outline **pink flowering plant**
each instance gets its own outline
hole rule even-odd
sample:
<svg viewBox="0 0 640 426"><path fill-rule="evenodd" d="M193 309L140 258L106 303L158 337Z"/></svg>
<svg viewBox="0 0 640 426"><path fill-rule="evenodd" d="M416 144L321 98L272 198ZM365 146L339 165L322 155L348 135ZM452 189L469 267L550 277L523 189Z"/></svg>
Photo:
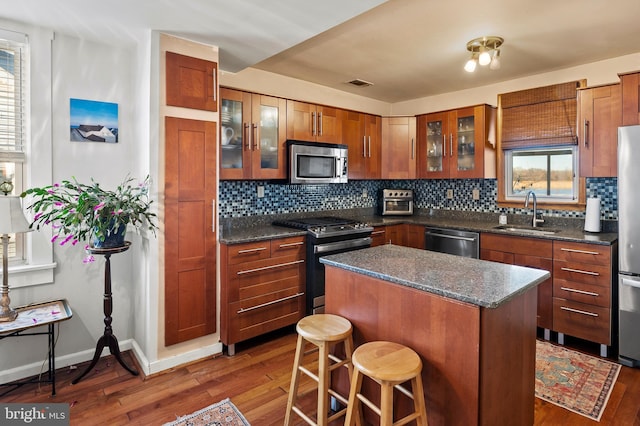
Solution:
<svg viewBox="0 0 640 426"><path fill-rule="evenodd" d="M143 182L133 185L133 178L128 177L114 190L106 190L91 178L91 184L80 183L74 178L44 187L29 188L20 197L29 197L32 202L26 208L35 214L29 228L39 229L45 225L51 226L54 232L52 241L64 245L68 243L72 245L91 239L102 241L112 233L116 233L128 224L133 225L137 231L144 227L154 234L157 227L155 223L156 214L149 210L152 202L149 198L150 177L148 175Z"/></svg>

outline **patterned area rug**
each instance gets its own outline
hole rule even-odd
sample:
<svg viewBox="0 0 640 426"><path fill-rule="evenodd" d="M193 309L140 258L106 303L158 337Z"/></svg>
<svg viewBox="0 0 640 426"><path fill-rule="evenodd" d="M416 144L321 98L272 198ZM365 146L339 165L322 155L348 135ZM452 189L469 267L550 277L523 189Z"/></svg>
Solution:
<svg viewBox="0 0 640 426"><path fill-rule="evenodd" d="M188 415L179 418L174 422L166 423L162 426L251 426L233 403L228 398L224 400Z"/></svg>
<svg viewBox="0 0 640 426"><path fill-rule="evenodd" d="M618 364L574 351L542 341L537 341L536 350L536 370L535 393L537 397L599 422L612 390L621 368Z"/></svg>

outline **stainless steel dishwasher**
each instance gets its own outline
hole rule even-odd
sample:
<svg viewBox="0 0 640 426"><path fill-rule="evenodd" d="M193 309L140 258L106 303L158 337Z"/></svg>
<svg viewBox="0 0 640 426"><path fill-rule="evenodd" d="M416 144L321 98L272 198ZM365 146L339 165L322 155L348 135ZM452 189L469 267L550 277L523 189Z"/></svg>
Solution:
<svg viewBox="0 0 640 426"><path fill-rule="evenodd" d="M473 258L479 258L479 233L440 228L425 227L425 249L445 253Z"/></svg>

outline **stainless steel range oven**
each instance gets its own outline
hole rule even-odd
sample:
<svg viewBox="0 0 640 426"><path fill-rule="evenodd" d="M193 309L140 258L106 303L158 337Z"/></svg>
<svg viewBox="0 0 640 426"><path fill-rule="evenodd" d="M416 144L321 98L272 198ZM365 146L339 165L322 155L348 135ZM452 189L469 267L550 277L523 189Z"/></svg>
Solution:
<svg viewBox="0 0 640 426"><path fill-rule="evenodd" d="M274 225L307 230L307 255L306 278L306 314L324 313L325 283L324 265L319 262L320 257L370 247L372 227L366 224L352 220L328 216L274 221Z"/></svg>

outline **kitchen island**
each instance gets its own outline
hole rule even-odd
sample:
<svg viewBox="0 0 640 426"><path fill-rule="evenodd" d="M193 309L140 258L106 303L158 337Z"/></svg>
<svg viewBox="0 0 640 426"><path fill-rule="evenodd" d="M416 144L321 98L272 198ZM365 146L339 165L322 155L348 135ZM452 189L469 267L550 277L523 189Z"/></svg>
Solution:
<svg viewBox="0 0 640 426"><path fill-rule="evenodd" d="M484 261L392 245L376 247L323 257L320 261L325 264L326 312L343 316L351 321L354 327L354 342L356 346L368 341L387 340L410 346L423 360L423 378L429 425L533 425L536 323L536 286L551 275L547 271ZM338 387L347 388L346 375L338 373ZM399 399L397 403L400 411L406 410L408 404Z"/></svg>

